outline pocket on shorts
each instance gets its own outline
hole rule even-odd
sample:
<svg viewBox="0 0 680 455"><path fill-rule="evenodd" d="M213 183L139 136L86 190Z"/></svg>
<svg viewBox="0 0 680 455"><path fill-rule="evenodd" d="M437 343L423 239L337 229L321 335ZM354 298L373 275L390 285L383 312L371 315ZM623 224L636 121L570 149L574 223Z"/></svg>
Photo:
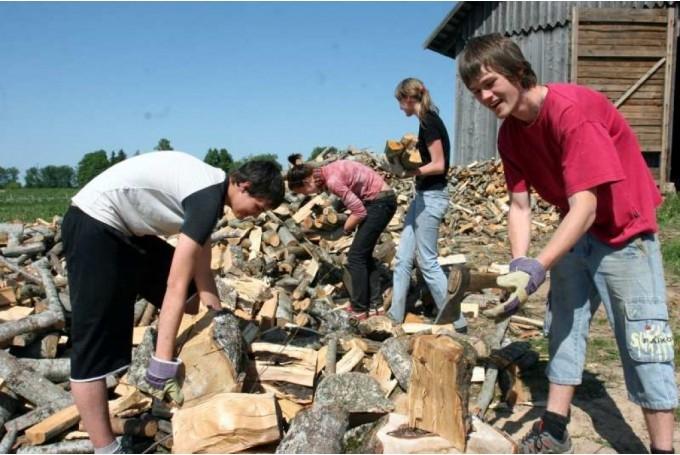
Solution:
<svg viewBox="0 0 680 455"><path fill-rule="evenodd" d="M668 310L665 302L656 300L638 301L625 303L626 344L631 358L638 362L668 362L674 359L674 339L668 321Z"/></svg>

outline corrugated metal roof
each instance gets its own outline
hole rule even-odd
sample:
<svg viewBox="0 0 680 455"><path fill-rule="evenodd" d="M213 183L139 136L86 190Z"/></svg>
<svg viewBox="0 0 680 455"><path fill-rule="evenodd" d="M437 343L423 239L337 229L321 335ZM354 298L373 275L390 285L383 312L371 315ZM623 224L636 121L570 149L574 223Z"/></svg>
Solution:
<svg viewBox="0 0 680 455"><path fill-rule="evenodd" d="M660 8L672 6L675 2L654 1L641 2L629 1L556 1L468 2L458 2L452 10L425 42L424 47L453 58L461 51L466 40L471 37L496 32L511 35L527 34L539 30L545 30L565 26L570 20L573 6L585 7L620 8Z"/></svg>

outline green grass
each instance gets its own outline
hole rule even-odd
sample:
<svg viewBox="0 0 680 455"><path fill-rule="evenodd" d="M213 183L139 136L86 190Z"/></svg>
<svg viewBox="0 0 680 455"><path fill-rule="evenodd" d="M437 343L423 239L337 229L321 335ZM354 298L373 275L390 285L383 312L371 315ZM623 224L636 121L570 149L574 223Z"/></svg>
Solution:
<svg viewBox="0 0 680 455"><path fill-rule="evenodd" d="M69 205L70 199L77 191L77 189L63 188L23 188L21 189L12 189L0 190L0 222L11 222L15 221L28 222L34 222L38 217L49 221L56 215L62 216L65 212Z"/></svg>
<svg viewBox="0 0 680 455"><path fill-rule="evenodd" d="M662 253L665 269L676 277L680 278L680 194L675 194L671 195L667 195L663 204L658 211L658 218L660 229L660 234Z"/></svg>

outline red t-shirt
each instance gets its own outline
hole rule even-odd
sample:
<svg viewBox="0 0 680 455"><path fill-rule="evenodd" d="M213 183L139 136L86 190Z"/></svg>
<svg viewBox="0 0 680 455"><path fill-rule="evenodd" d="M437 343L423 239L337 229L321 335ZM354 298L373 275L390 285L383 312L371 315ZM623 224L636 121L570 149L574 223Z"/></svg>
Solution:
<svg viewBox="0 0 680 455"><path fill-rule="evenodd" d="M656 210L662 199L643 157L635 133L609 100L602 94L586 87L572 84L547 84L548 92L536 120L529 125L514 117L508 117L499 129L498 148L503 162L506 181L509 192L524 192L531 186L547 201L555 205L564 215L569 211L568 197L577 192L597 187L597 206L596 217L590 232L603 242L614 247L619 247L638 234L657 232Z"/></svg>

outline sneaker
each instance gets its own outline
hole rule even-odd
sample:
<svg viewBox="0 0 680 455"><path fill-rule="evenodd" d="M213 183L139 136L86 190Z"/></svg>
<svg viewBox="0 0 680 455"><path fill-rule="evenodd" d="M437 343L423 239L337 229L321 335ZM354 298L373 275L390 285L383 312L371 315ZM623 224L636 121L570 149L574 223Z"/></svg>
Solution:
<svg viewBox="0 0 680 455"><path fill-rule="evenodd" d="M385 315L385 311L383 307L382 306L378 306L376 307L371 307L368 312L369 316L383 316Z"/></svg>
<svg viewBox="0 0 680 455"><path fill-rule="evenodd" d="M355 310L350 306L348 306L344 308L344 310L349 315L350 319L357 322L362 321L368 318L368 311L359 311Z"/></svg>
<svg viewBox="0 0 680 455"><path fill-rule="evenodd" d="M548 432L543 430L543 422L540 420L535 422L531 429L522 439L519 444L519 452L527 454L550 453L556 454L563 453L573 453L573 447L569 434L565 430L564 441L559 441Z"/></svg>

